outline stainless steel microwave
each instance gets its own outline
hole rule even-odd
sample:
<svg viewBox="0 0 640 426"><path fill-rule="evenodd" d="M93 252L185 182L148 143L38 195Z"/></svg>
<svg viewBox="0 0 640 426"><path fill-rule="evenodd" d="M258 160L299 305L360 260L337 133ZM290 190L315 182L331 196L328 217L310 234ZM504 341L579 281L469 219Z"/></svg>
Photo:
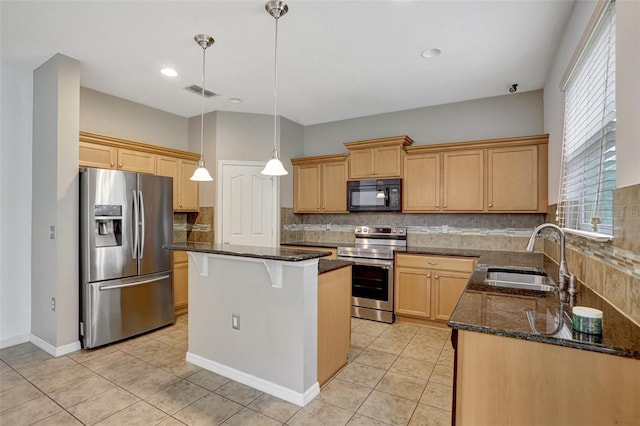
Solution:
<svg viewBox="0 0 640 426"><path fill-rule="evenodd" d="M354 212L371 211L401 211L401 179L380 179L378 180L360 180L347 182L347 201L348 211Z"/></svg>

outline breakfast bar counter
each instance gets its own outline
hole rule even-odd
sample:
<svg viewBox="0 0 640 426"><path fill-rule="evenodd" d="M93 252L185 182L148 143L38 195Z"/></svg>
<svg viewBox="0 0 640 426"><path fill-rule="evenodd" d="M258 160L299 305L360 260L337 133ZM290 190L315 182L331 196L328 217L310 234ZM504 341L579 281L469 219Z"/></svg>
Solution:
<svg viewBox="0 0 640 426"><path fill-rule="evenodd" d="M187 251L189 255L189 345L186 359L193 364L303 407L319 393L318 370L318 259L328 253L322 251L294 250L275 248L203 243L175 243L165 246L165 249Z"/></svg>

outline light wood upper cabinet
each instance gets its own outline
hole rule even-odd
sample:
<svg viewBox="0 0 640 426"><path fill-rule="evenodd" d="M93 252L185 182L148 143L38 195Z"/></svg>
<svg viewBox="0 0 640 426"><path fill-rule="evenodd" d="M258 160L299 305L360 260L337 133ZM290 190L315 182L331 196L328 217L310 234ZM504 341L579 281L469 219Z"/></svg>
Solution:
<svg viewBox="0 0 640 426"><path fill-rule="evenodd" d="M117 157L117 149L113 147L80 141L79 146L79 165L82 167L87 167L109 169L116 169Z"/></svg>
<svg viewBox="0 0 640 426"><path fill-rule="evenodd" d="M294 167L294 213L347 213L346 196L346 186L348 171L347 154L340 155L324 156L301 158L291 160Z"/></svg>
<svg viewBox="0 0 640 426"><path fill-rule="evenodd" d="M84 132L80 132L79 151L79 166L138 172L173 177L173 207L175 211L199 211L199 183L189 180L197 166L199 154L162 147Z"/></svg>
<svg viewBox="0 0 640 426"><path fill-rule="evenodd" d="M428 320L444 322L448 320L471 275L476 263L476 259L456 256L437 256L414 254L397 254L396 258L395 281L395 315L422 320Z"/></svg>
<svg viewBox="0 0 640 426"><path fill-rule="evenodd" d="M441 153L427 153L404 157L404 180L402 190L402 201L403 205L402 210L405 212L413 212L436 211L441 209Z"/></svg>
<svg viewBox="0 0 640 426"><path fill-rule="evenodd" d="M443 155L443 207L444 211L482 211L484 207L484 154L483 150L472 150L468 151L461 151L445 152Z"/></svg>
<svg viewBox="0 0 640 426"><path fill-rule="evenodd" d="M538 209L538 160L537 146L523 146L487 149L487 210L507 211L534 211Z"/></svg>
<svg viewBox="0 0 640 426"><path fill-rule="evenodd" d="M156 173L156 155L151 153L138 151L129 149L118 149L118 162L117 166L118 170L154 174Z"/></svg>
<svg viewBox="0 0 640 426"><path fill-rule="evenodd" d="M355 180L364 179L397 178L402 177L402 163L404 152L404 147L411 145L414 141L406 135L396 137L350 142L343 144L350 150L350 156L349 179Z"/></svg>
<svg viewBox="0 0 640 426"><path fill-rule="evenodd" d="M547 207L547 151L548 135L536 135L534 136L408 147L404 156L403 201L403 212L545 212Z"/></svg>
<svg viewBox="0 0 640 426"><path fill-rule="evenodd" d="M168 176L173 178L173 207L174 211L197 211L199 208L199 189L198 182L189 180L197 166L197 161L181 159L173 157L159 155L157 158L157 175Z"/></svg>

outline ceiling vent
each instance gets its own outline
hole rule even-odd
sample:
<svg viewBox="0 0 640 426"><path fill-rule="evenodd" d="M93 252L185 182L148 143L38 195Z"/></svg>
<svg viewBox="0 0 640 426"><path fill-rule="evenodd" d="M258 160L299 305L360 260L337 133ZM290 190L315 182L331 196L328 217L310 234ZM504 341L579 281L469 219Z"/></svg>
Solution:
<svg viewBox="0 0 640 426"><path fill-rule="evenodd" d="M186 87L186 89L195 93L199 96L203 95L202 94L202 90L201 86L195 85L196 84ZM218 96L218 94L209 90L205 89L204 94L204 96L208 98L211 97Z"/></svg>

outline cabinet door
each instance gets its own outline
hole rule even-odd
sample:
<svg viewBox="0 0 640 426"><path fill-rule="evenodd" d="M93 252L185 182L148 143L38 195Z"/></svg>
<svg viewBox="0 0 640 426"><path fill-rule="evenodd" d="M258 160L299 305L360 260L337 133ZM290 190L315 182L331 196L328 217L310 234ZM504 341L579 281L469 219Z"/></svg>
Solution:
<svg viewBox="0 0 640 426"><path fill-rule="evenodd" d="M487 208L491 211L499 211L503 210L510 211L536 211L538 207L538 169L537 146L523 146L504 148L488 149Z"/></svg>
<svg viewBox="0 0 640 426"><path fill-rule="evenodd" d="M174 280L173 284L174 298L174 310L176 315L180 315L186 313L188 309L188 260L187 253L175 251L173 255L174 265L173 280Z"/></svg>
<svg viewBox="0 0 640 426"><path fill-rule="evenodd" d="M449 318L465 288L470 278L470 274L464 274L452 272L440 271L433 271L433 289L432 318L436 320L448 321Z"/></svg>
<svg viewBox="0 0 640 426"><path fill-rule="evenodd" d="M118 169L124 171L128 171L152 174L155 174L156 170L156 155L150 153L125 149L118 149Z"/></svg>
<svg viewBox="0 0 640 426"><path fill-rule="evenodd" d="M199 186L198 182L192 181L190 179L197 167L198 162L193 160L180 159L179 177L180 201L179 210L184 211L198 211L199 207Z"/></svg>
<svg viewBox="0 0 640 426"><path fill-rule="evenodd" d="M345 160L340 162L330 162L322 165L322 184L320 192L322 199L321 208L323 212L330 213L334 213L347 212L347 200L346 185L348 172Z"/></svg>
<svg viewBox="0 0 640 426"><path fill-rule="evenodd" d="M377 178L401 177L401 171L402 151L400 146L384 146L375 148L374 153L375 158L374 161L374 177Z"/></svg>
<svg viewBox="0 0 640 426"><path fill-rule="evenodd" d="M416 212L435 211L440 210L441 206L440 199L440 154L437 153L433 154L424 154L412 156L405 156L404 161L403 200L403 212Z"/></svg>
<svg viewBox="0 0 640 426"><path fill-rule="evenodd" d="M349 173L350 179L370 179L374 178L374 165L375 157L374 148L362 149L352 150L350 153L350 162Z"/></svg>
<svg viewBox="0 0 640 426"><path fill-rule="evenodd" d="M178 210L180 206L180 193L179 189L180 185L179 180L179 159L171 157L163 156L157 156L157 175L164 176L173 177L173 210Z"/></svg>
<svg viewBox="0 0 640 426"><path fill-rule="evenodd" d="M470 150L468 151L459 151L445 152L443 155L443 162L444 176L443 211L482 211L484 208L484 154L483 150Z"/></svg>
<svg viewBox="0 0 640 426"><path fill-rule="evenodd" d="M79 167L91 167L96 168L111 169L115 168L117 159L117 149L112 147L84 142L79 142Z"/></svg>
<svg viewBox="0 0 640 426"><path fill-rule="evenodd" d="M319 164L303 164L294 166L294 212L298 213L305 212L320 212L321 168Z"/></svg>
<svg viewBox="0 0 640 426"><path fill-rule="evenodd" d="M428 319L431 315L431 273L427 270L397 267L396 269L395 290L395 310L396 314L405 315Z"/></svg>

